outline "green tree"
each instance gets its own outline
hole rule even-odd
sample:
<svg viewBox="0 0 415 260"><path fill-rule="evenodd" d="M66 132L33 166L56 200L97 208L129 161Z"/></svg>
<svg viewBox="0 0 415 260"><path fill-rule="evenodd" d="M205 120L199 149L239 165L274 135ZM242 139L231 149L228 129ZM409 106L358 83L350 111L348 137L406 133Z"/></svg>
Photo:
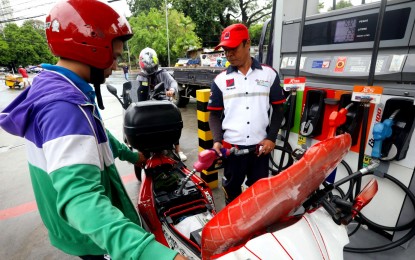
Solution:
<svg viewBox="0 0 415 260"><path fill-rule="evenodd" d="M353 6L353 4L349 1L351 0L341 0L338 2L336 2L336 10L344 8ZM332 7L327 10L331 11L333 10L333 9Z"/></svg>
<svg viewBox="0 0 415 260"><path fill-rule="evenodd" d="M248 28L252 25L250 24L255 24L262 21L263 23L268 17L269 19L272 12L272 1L267 1L269 2L264 5L266 6L260 6L258 5L258 1L252 0L236 0L237 2L237 6L239 7L239 11L238 16L240 16L241 22L245 24Z"/></svg>
<svg viewBox="0 0 415 260"><path fill-rule="evenodd" d="M140 51L146 47L152 47L157 53L162 66L167 66L169 62L168 59L168 54L165 17L164 9L158 10L153 8L147 13L142 13L136 17L130 17L130 23L134 32L133 38L128 42L131 54L135 57L136 64ZM168 13L169 43L170 49L170 60L173 65L178 57L183 57L188 49L192 47L200 48L200 40L195 33L195 25L190 18L185 16L176 10L170 9Z"/></svg>
<svg viewBox="0 0 415 260"><path fill-rule="evenodd" d="M13 63L16 66L20 65L25 66L31 64L39 64L44 62L53 63L57 60L51 53L48 47L43 30L32 26L38 22L26 22L20 27L13 23L7 24L4 29L4 37L0 42L0 47L2 50L0 53L0 63L7 64Z"/></svg>
<svg viewBox="0 0 415 260"><path fill-rule="evenodd" d="M232 23L231 14L237 12L235 1L236 0L172 0L173 9L174 8L184 13L184 15L189 16L193 20L196 25L195 33L202 39L203 47L211 47L217 45L219 41L221 32L224 28Z"/></svg>
<svg viewBox="0 0 415 260"><path fill-rule="evenodd" d="M151 8L159 9L161 6L165 6L165 0L150 0L152 1L146 0L127 0L127 2L129 6L129 8L133 16L137 16L142 13L142 12L147 13L149 12Z"/></svg>
<svg viewBox="0 0 415 260"><path fill-rule="evenodd" d="M9 51L9 45L7 41L1 36L0 39L0 64L1 66L5 66L9 64L10 63L12 59L11 54Z"/></svg>
<svg viewBox="0 0 415 260"><path fill-rule="evenodd" d="M219 41L221 32L227 26L234 23L241 22L249 27L253 24L260 23L270 16L272 9L272 0L263 6L258 6L258 0L168 0L169 6L181 12L186 16L190 17L196 25L195 32L202 41L204 47L211 47L217 45ZM130 11L135 14L147 11L152 7L163 10L165 0L156 0L152 1L144 0L129 0Z"/></svg>
<svg viewBox="0 0 415 260"><path fill-rule="evenodd" d="M318 12L321 12L319 11L325 7L324 2L319 2L318 5Z"/></svg>
<svg viewBox="0 0 415 260"><path fill-rule="evenodd" d="M259 44L259 40L261 35L263 24L261 23L259 24L251 25L249 29L249 33L251 40L251 45L253 45L254 46Z"/></svg>

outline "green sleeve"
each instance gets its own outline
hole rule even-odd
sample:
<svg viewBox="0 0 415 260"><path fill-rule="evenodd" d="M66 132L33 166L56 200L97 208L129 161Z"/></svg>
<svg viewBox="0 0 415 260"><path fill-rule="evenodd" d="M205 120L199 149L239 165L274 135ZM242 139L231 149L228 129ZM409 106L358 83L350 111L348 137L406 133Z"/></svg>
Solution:
<svg viewBox="0 0 415 260"><path fill-rule="evenodd" d="M161 244L156 241L153 234L147 232L142 228L125 217L119 209L113 206L110 200L105 194L105 190L101 184L101 173L98 167L91 165L74 165L61 168L55 171L50 174L53 185L57 193L57 207L59 215L82 234L86 235L100 247L104 249L110 254L113 259L173 259L177 253Z"/></svg>
<svg viewBox="0 0 415 260"><path fill-rule="evenodd" d="M118 158L123 161L127 161L133 164L137 163L139 159L139 157L138 152L131 151L125 144L119 142L110 132L111 131L106 130L111 148L114 156L114 158Z"/></svg>

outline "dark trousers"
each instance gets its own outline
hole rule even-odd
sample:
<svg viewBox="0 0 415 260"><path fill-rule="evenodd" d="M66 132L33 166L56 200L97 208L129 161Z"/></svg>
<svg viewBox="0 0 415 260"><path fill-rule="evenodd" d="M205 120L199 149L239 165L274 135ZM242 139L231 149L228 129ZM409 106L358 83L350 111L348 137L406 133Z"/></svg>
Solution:
<svg viewBox="0 0 415 260"><path fill-rule="evenodd" d="M242 193L241 187L246 177L247 181L244 183L248 186L250 186L258 180L269 176L269 165L270 155L262 155L258 157L256 153L248 153L250 154L238 156L232 155L227 158L224 162L224 176L225 178L222 183L223 188L225 192L226 204L230 203L234 199Z"/></svg>

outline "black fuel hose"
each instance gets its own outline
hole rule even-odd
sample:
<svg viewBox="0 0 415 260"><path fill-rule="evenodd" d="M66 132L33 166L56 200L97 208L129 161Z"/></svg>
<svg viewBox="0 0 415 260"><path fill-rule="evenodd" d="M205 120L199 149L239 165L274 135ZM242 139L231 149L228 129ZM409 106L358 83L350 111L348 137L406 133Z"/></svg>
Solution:
<svg viewBox="0 0 415 260"><path fill-rule="evenodd" d="M349 182L349 187L347 193L344 194L344 192L338 185L335 189L341 193L343 193L342 198L348 200L353 201L353 191L355 183L355 180L353 179L352 178ZM345 168L349 176L353 174L353 172L351 168L348 163L344 160L342 160L341 163Z"/></svg>
<svg viewBox="0 0 415 260"><path fill-rule="evenodd" d="M392 249L405 243L414 237L415 233L415 226L413 226L411 230L404 236L398 240L394 242L380 246L368 248L360 248L344 247L344 251L348 252L357 253L372 253L386 251Z"/></svg>
<svg viewBox="0 0 415 260"><path fill-rule="evenodd" d="M359 213L359 217L369 226L376 227L374 228L390 231L399 231L406 230L411 228L408 233L401 238L396 241L381 246L366 248L360 248L344 247L344 251L348 252L357 253L372 253L390 250L405 243L411 239L415 236L415 224L414 226L415 219L406 224L396 227L388 227L377 224L369 220L361 213ZM403 189L411 201L415 209L415 197L413 193L404 185L400 181L393 177L385 173L384 177L390 180L396 184ZM364 176L374 174L372 173L366 173L361 176Z"/></svg>
<svg viewBox="0 0 415 260"><path fill-rule="evenodd" d="M281 151L281 153L285 155L286 153L288 154L287 159L287 161L285 165L281 165L281 164L285 163L280 160L280 165L277 165L274 160L272 156L270 156L270 161L272 165L272 166L269 167L269 169L272 175L274 175L274 176L280 173L281 171L286 169L292 165L294 161L292 156L291 155L293 151L291 146L288 142L283 144L285 145L283 146L276 145L274 148L274 150Z"/></svg>
<svg viewBox="0 0 415 260"><path fill-rule="evenodd" d="M389 227L381 225L378 224L371 221L366 217L362 213L361 217L364 222L370 226L372 226L378 229L384 230L387 231L401 231L409 229L415 226L415 218L409 222L405 224L399 226L393 227ZM409 198L415 210L415 195L401 182L397 179L390 175L385 173L383 177L391 181L400 187L405 193ZM374 173L367 173L362 175L362 177L367 175L371 175Z"/></svg>

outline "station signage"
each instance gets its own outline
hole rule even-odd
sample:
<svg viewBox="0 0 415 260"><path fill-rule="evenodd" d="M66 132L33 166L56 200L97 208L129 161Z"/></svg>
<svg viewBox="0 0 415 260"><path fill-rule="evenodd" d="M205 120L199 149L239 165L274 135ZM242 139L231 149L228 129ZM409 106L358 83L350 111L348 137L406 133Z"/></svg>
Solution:
<svg viewBox="0 0 415 260"><path fill-rule="evenodd" d="M306 78L304 77L298 77L294 78L285 78L284 81L284 85L283 87L285 91L289 91L294 90L304 91L305 87Z"/></svg>
<svg viewBox="0 0 415 260"><path fill-rule="evenodd" d="M352 101L362 102L364 101L368 101L371 103L375 104L379 104L380 103L383 91L383 87L379 86L354 86L353 92L352 95Z"/></svg>

